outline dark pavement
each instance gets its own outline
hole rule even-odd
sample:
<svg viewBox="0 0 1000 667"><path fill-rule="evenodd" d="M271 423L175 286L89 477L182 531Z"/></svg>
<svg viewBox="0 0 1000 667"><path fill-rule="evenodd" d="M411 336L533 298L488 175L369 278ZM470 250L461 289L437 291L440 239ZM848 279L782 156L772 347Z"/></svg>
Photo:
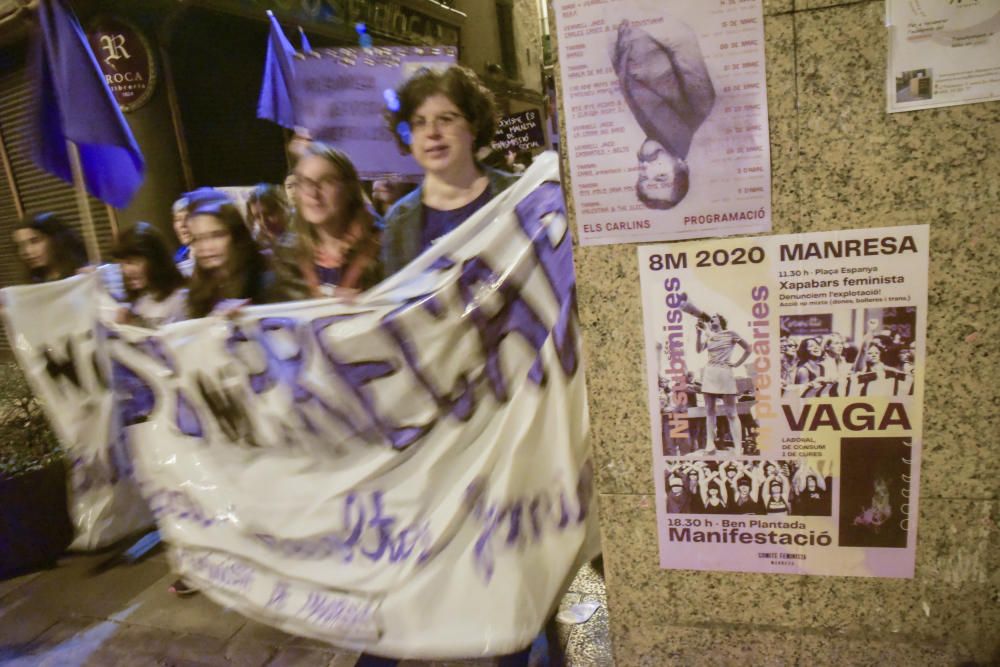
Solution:
<svg viewBox="0 0 1000 667"><path fill-rule="evenodd" d="M120 564L101 572L99 567L112 553L65 556L55 568L0 582L0 664L6 667L51 666L56 667L121 665L134 666L214 666L281 667L300 666L353 667L358 656L314 640L290 635L220 607L201 594L181 599L166 591L174 579L161 547L136 564ZM603 579L589 566L582 569L563 602L563 609L580 602L598 601L601 606L590 620L580 625L559 625L560 634L570 667L612 667ZM495 664L491 659L436 662L404 661L403 667L431 665L438 667L483 666ZM543 664L544 642L536 642L531 665Z"/></svg>

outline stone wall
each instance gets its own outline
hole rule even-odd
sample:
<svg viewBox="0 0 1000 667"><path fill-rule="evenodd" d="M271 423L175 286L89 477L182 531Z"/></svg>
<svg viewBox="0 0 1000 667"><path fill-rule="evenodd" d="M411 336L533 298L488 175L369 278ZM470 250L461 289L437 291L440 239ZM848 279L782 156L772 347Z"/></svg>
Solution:
<svg viewBox="0 0 1000 667"><path fill-rule="evenodd" d="M578 249L576 259L599 490L613 646L618 667L677 665L853 665L955 665L963 660L1000 661L1000 543L997 464L1000 453L997 350L989 336L995 335L1000 248L1000 102L887 115L885 111L887 36L883 1L765 0L768 96L772 155L774 234L928 223L932 229L924 436L916 577L902 580L659 570L636 248L631 244Z"/></svg>

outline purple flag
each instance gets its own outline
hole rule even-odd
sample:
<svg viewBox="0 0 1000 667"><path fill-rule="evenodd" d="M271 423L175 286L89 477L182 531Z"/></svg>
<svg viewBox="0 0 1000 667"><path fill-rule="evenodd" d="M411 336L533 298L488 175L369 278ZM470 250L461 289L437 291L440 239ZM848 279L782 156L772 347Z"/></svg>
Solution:
<svg viewBox="0 0 1000 667"><path fill-rule="evenodd" d="M38 7L39 34L35 38L31 70L35 95L33 150L35 161L44 169L72 183L72 173L66 141L71 141L78 147L85 189L96 198L119 208L127 205L143 182L144 160L131 131L109 89L77 19L62 0L41 0Z"/></svg>
<svg viewBox="0 0 1000 667"><path fill-rule="evenodd" d="M264 72L256 117L269 120L290 129L298 125L292 95L294 72L293 60L295 51L283 32L272 12L268 10L267 14L270 22L270 31Z"/></svg>
<svg viewBox="0 0 1000 667"><path fill-rule="evenodd" d="M313 50L301 26L298 27L300 37L301 49L303 53L312 53Z"/></svg>

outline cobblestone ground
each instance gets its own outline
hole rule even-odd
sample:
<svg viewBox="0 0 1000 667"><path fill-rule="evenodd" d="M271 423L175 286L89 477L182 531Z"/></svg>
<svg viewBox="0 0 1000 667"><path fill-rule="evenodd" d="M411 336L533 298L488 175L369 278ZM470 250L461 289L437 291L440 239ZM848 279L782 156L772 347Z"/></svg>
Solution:
<svg viewBox="0 0 1000 667"><path fill-rule="evenodd" d="M68 556L52 569L0 582L0 665L19 667L41 665L57 667L90 666L207 666L234 665L252 667L353 667L357 654L340 652L324 643L287 634L218 606L200 594L180 600L166 591L172 580L164 553L159 550L136 564L120 565L100 572L98 566L108 559L108 554ZM581 602L597 602L601 605L590 620L578 625L559 625L559 634L570 667L612 667L603 579L589 565L580 572L563 601L563 609ZM484 667L496 663L491 659L426 663L406 660L402 667ZM531 665L542 665L546 647L544 641L536 641Z"/></svg>

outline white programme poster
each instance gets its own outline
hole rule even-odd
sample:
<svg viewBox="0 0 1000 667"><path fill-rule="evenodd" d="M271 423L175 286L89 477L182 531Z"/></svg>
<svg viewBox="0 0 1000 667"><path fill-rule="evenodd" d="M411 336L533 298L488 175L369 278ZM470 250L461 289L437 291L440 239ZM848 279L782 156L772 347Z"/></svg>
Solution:
<svg viewBox="0 0 1000 667"><path fill-rule="evenodd" d="M661 565L665 568L850 576L913 577L921 452L927 305L928 231L927 225L641 246L639 253Z"/></svg>
<svg viewBox="0 0 1000 667"><path fill-rule="evenodd" d="M887 0L886 5L886 22L889 32L889 54L886 87L888 112L898 112L996 100L1000 99L1000 0Z"/></svg>
<svg viewBox="0 0 1000 667"><path fill-rule="evenodd" d="M676 239L768 231L771 226L770 165L762 6L760 0L591 0L583 1L556 0L554 5L567 145L580 243L587 245Z"/></svg>

